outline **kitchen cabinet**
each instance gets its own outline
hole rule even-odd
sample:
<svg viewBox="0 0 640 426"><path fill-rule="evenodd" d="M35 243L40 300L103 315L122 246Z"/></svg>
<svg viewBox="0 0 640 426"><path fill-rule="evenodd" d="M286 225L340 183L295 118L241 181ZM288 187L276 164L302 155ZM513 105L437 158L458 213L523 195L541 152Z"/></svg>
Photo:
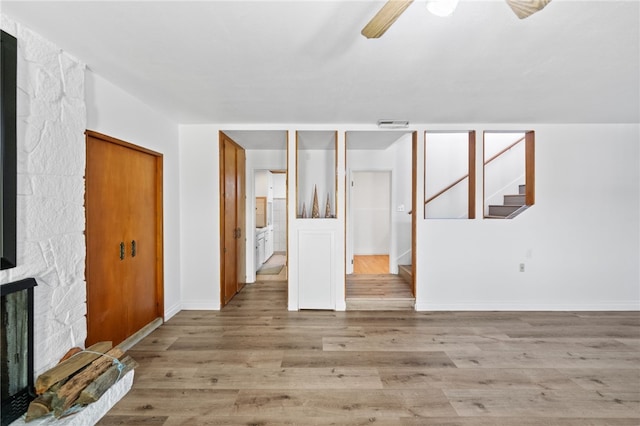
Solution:
<svg viewBox="0 0 640 426"><path fill-rule="evenodd" d="M265 232L265 260L267 260L273 255L274 251L274 235L273 226L269 226Z"/></svg>

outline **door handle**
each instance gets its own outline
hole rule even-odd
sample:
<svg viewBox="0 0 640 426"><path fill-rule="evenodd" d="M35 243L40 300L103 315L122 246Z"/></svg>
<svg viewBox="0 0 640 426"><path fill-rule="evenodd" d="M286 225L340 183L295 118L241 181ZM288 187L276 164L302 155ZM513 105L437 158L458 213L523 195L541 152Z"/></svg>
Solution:
<svg viewBox="0 0 640 426"><path fill-rule="evenodd" d="M137 245L135 240L132 240L131 245L131 256L134 257L136 256L137 250Z"/></svg>
<svg viewBox="0 0 640 426"><path fill-rule="evenodd" d="M241 233L241 228L238 227L233 230L233 237L234 239L238 239L241 238L242 232Z"/></svg>
<svg viewBox="0 0 640 426"><path fill-rule="evenodd" d="M119 256L120 260L124 260L125 256L125 246L124 242L120 242L120 254Z"/></svg>

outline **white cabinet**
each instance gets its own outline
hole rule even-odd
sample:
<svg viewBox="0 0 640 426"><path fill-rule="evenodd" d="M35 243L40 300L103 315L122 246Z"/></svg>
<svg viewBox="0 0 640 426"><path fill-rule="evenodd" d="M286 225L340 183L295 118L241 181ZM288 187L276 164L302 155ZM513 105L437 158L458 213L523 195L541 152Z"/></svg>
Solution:
<svg viewBox="0 0 640 426"><path fill-rule="evenodd" d="M273 227L269 226L265 232L265 240L264 238L265 244L265 260L269 259L273 254L274 252L274 236Z"/></svg>
<svg viewBox="0 0 640 426"><path fill-rule="evenodd" d="M266 260L265 245L265 239L266 231L262 230L256 232L255 240L256 242L256 255L255 253L256 262L255 269L258 270Z"/></svg>
<svg viewBox="0 0 640 426"><path fill-rule="evenodd" d="M335 232L331 230L299 230L298 235L298 255L299 309L334 309L335 305L333 292L334 284L334 258Z"/></svg>

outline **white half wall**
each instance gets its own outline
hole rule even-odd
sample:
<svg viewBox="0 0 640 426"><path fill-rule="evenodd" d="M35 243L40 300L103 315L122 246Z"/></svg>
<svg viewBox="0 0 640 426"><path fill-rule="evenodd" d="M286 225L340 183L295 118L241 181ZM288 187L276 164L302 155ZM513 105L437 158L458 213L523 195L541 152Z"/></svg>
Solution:
<svg viewBox="0 0 640 426"><path fill-rule="evenodd" d="M129 94L93 72L86 71L87 128L163 154L163 222L164 244L164 319L168 319L181 310L180 273L180 248L179 173L178 126Z"/></svg>

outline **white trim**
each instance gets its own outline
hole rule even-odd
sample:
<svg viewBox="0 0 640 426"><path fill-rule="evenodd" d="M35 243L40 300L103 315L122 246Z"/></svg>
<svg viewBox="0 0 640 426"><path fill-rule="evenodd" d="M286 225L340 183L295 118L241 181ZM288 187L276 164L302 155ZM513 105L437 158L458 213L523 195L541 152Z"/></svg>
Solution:
<svg viewBox="0 0 640 426"><path fill-rule="evenodd" d="M180 312L181 308L181 304L179 303L175 303L174 305L168 308L165 308L164 316L165 321L169 320L171 318L179 312Z"/></svg>
<svg viewBox="0 0 640 426"><path fill-rule="evenodd" d="M476 303L444 303L416 302L416 311L640 311L640 301L633 302L625 301L610 301L601 303L571 304L558 304L522 302L498 302Z"/></svg>
<svg viewBox="0 0 640 426"><path fill-rule="evenodd" d="M220 302L213 300L203 300L197 299L199 300L186 300L182 301L182 310L220 310Z"/></svg>

